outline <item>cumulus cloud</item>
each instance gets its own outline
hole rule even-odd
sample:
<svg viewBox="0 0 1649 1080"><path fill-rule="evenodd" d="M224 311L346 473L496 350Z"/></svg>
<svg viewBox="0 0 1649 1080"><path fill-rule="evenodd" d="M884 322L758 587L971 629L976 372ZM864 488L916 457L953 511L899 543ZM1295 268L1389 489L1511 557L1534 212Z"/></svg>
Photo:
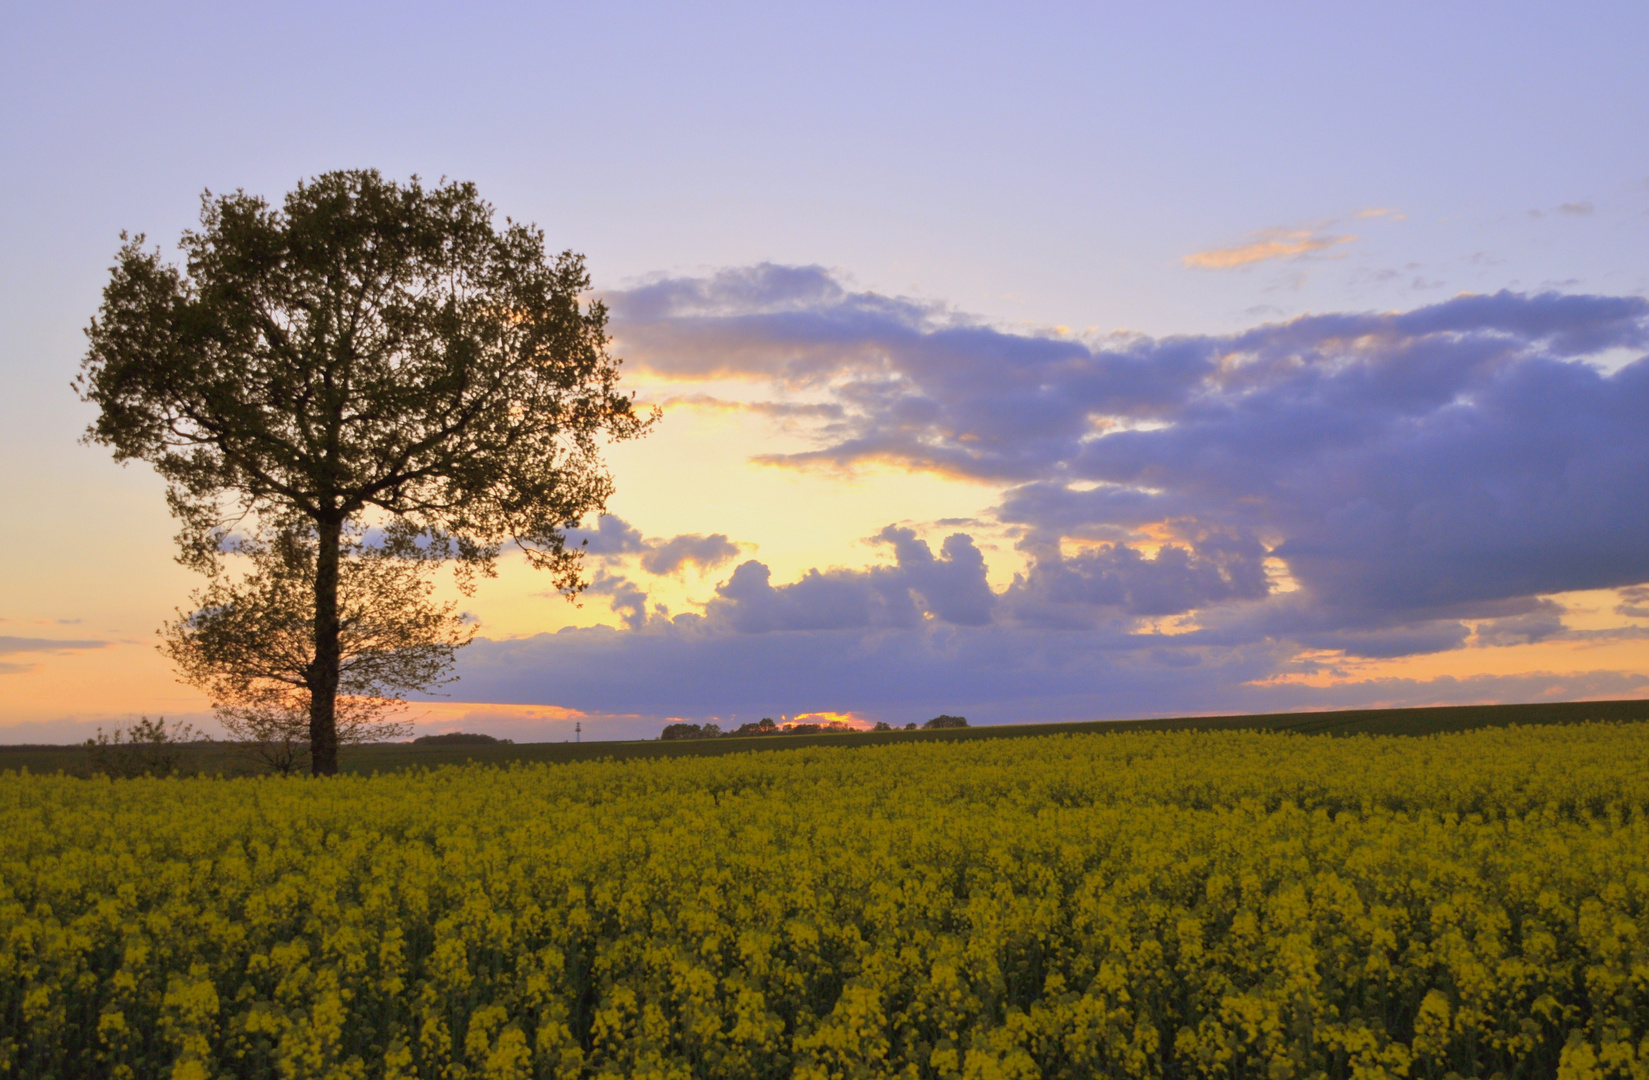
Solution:
<svg viewBox="0 0 1649 1080"><path fill-rule="evenodd" d="M607 563L614 563L629 555L639 555L641 568L656 576L671 575L687 565L694 565L703 570L709 570L728 563L739 554L740 548L724 534L682 534L666 539L644 539L641 532L616 515L604 514L599 517L595 530L569 530L568 546L577 547Z"/></svg>
<svg viewBox="0 0 1649 1080"><path fill-rule="evenodd" d="M888 526L875 539L892 547L896 561L893 566L875 566L860 570L811 570L794 583L773 586L768 566L753 560L743 563L717 589L705 612L709 626L747 634L782 630L913 629L929 618L956 625L981 626L989 621L995 597L987 581L984 558L968 535L957 533L944 539L939 557L912 530Z"/></svg>
<svg viewBox="0 0 1649 1080"><path fill-rule="evenodd" d="M568 547L581 547L589 554L605 558L617 557L640 552L646 549L641 533L616 515L603 514L598 517L595 530L571 530L568 534Z"/></svg>
<svg viewBox="0 0 1649 1080"><path fill-rule="evenodd" d="M630 630L641 629L647 623L647 606L648 594L636 584L621 575L610 574L604 571L597 571L586 590L588 594L607 597L614 612Z"/></svg>
<svg viewBox="0 0 1649 1080"><path fill-rule="evenodd" d="M1002 522L1059 535L1110 538L1155 522L1180 539L1213 532L1262 542L1325 606L1365 620L1386 613L1475 615L1474 608L1509 597L1636 584L1649 578L1649 504L1637 496L1649 479L1649 363L1639 360L1606 372L1584 361L1597 353L1645 348L1649 302L1633 297L1499 294L1461 297L1406 313L1352 313L1312 316L1229 335L1107 339L1089 344L943 320L930 306L846 291L821 270L756 270L655 291L649 336L660 341L677 328L680 351L647 356L658 364L709 354L749 358L748 372L828 383L847 413L812 450L763 459L795 467L890 462L1003 484ZM680 313L659 297L675 292L692 299Z"/></svg>
<svg viewBox="0 0 1649 1080"><path fill-rule="evenodd" d="M738 556L740 548L724 534L718 533L709 535L682 534L665 541L649 545L641 557L641 565L647 572L659 576L672 574L685 565L692 564L706 570L725 564Z"/></svg>
<svg viewBox="0 0 1649 1080"><path fill-rule="evenodd" d="M1121 543L1102 544L1067 557L1053 544L1028 544L1035 555L1027 573L1017 576L1004 597L1005 605L1024 621L1057 626L1090 625L1107 610L1135 616L1175 616L1228 601L1262 599L1271 591L1265 568L1266 551L1254 537L1213 533L1187 545L1165 544L1149 557L1136 547Z"/></svg>

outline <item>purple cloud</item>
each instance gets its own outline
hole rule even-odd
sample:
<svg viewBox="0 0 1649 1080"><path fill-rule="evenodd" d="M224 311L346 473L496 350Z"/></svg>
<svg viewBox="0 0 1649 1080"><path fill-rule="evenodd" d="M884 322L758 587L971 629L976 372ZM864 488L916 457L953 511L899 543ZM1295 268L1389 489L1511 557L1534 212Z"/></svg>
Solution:
<svg viewBox="0 0 1649 1080"><path fill-rule="evenodd" d="M640 552L646 549L641 533L618 516L610 514L602 514L597 518L595 530L581 529L568 531L567 547L581 547L589 554L607 558L616 557Z"/></svg>
<svg viewBox="0 0 1649 1080"><path fill-rule="evenodd" d="M588 594L607 597L613 610L630 630L640 630L647 622L647 593L633 582L622 576L610 574L604 571L597 571L585 590Z"/></svg>
<svg viewBox="0 0 1649 1080"><path fill-rule="evenodd" d="M572 547L582 546L584 551L610 563L628 555L639 554L642 569L657 576L669 575L689 563L707 571L731 561L739 555L739 547L724 534L683 534L664 540L645 540L640 532L617 515L603 514L598 518L595 530L581 529L569 530L568 545Z"/></svg>
<svg viewBox="0 0 1649 1080"><path fill-rule="evenodd" d="M673 573L685 565L693 564L707 571L731 561L739 555L739 549L725 534L717 533L712 535L683 534L649 546L641 558L641 565L647 572L660 577Z"/></svg>
<svg viewBox="0 0 1649 1080"><path fill-rule="evenodd" d="M1271 680L1289 669L1290 649L1261 641L1238 647L1181 647L1170 636L1048 630L1005 625L958 627L930 622L917 628L880 627L735 633L692 615L648 622L646 630L574 629L509 641L478 640L461 656L463 694L479 701L535 704L552 698L565 707L658 717L755 717L824 709L847 711L901 723L947 712L990 723L1323 708L1637 696L1649 693L1649 676L1624 671L1422 680L1382 679L1323 686Z"/></svg>
<svg viewBox="0 0 1649 1080"><path fill-rule="evenodd" d="M1266 550L1252 536L1209 534L1186 546L1164 545L1149 559L1135 547L1120 543L1106 544L1070 557L1063 556L1056 545L1032 543L1033 559L1028 573L1017 577L1003 599L1021 620L1058 626L1085 625L1103 610L1145 617L1179 615L1226 601L1263 599L1271 591L1264 565Z"/></svg>
<svg viewBox="0 0 1649 1080"><path fill-rule="evenodd" d="M895 462L997 485L994 526L1016 536L1027 566L1004 591L990 589L984 557L967 532L947 536L937 554L912 530L890 526L875 538L892 552L893 564L818 571L779 584L759 561L737 565L698 615L648 617L640 588L617 578L605 584L631 631L569 631L519 642L478 643L465 661L466 694L684 717L792 707L850 709L892 717L931 709L1022 719L1644 692L1649 681L1632 674L1305 686L1292 677L1325 671L1322 655L1381 658L1595 635L1566 628L1552 593L1620 588L1624 615L1643 611L1649 560L1649 357L1619 365L1620 352L1649 349L1649 301L1634 297L1499 294L1461 297L1405 313L1326 313L1230 334L1095 339L1013 333L968 321L936 305L847 290L822 269L761 266L700 279L669 279L610 297L617 336L629 359L674 376L742 375L808 389L832 407L815 411L811 450L764 459L797 468ZM725 535L647 541L617 522L614 549L641 555L654 573L732 556ZM1154 623L1161 617L1185 617L1168 634Z"/></svg>
<svg viewBox="0 0 1649 1080"><path fill-rule="evenodd" d="M102 648L108 646L110 642L103 640L56 639L10 636L0 636L0 655L30 652L50 652L71 651Z"/></svg>
<svg viewBox="0 0 1649 1080"><path fill-rule="evenodd" d="M1005 484L999 519L1044 540L1070 537L1125 542L1151 524L1194 554L1199 537L1221 535L1250 553L1238 579L1201 560L1201 585L1176 584L1191 606L1257 597L1260 550L1281 561L1325 613L1348 626L1485 616L1502 600L1576 589L1622 587L1649 580L1649 425L1649 361L1641 359L1609 373L1584 361L1590 355L1649 346L1649 302L1637 297L1497 294L1465 297L1407 312L1316 315L1231 335L1109 339L1090 345L1064 338L1009 333L957 319L931 305L848 291L820 269L763 266L700 280L662 282L613 299L623 336L641 345L641 362L680 374L729 369L829 387L845 414L820 430L816 449L766 459L795 466L894 461ZM1079 570L1040 560L1032 576L1097 573L1102 584L1077 591L1139 613L1180 602L1136 590L1120 602L1113 596L1122 568ZM1166 583L1173 553L1157 575ZM1129 559L1126 546L1105 558Z"/></svg>
<svg viewBox="0 0 1649 1080"><path fill-rule="evenodd" d="M989 622L995 597L987 582L985 561L969 536L958 533L945 538L939 558L912 530L888 526L875 539L893 547L897 563L858 570L810 571L795 583L773 587L768 566L753 560L741 564L727 581L717 586L716 597L706 607L705 621L709 627L747 634L784 630L915 629L929 617L954 625L978 626Z"/></svg>

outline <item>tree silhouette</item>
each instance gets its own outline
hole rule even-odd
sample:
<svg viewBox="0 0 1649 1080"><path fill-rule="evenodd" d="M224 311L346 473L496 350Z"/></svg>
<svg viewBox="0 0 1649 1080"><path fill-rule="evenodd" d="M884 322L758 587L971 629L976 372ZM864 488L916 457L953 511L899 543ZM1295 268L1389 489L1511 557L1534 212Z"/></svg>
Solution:
<svg viewBox="0 0 1649 1080"><path fill-rule="evenodd" d="M251 194L203 195L200 227L183 235L184 266L171 266L138 235L122 246L88 335L90 346L75 388L101 411L86 439L112 447L116 459L149 461L166 481L183 564L211 573L219 571L234 531L265 544L286 533L314 543L311 655L304 666L312 770L325 775L337 769L337 704L341 673L340 574L344 549L366 526L382 529L390 549L426 560L454 559L466 587L511 543L570 596L582 589L578 551L565 548L565 530L604 506L613 486L600 458L598 439L638 437L651 424L617 388L619 361L608 354L605 307L582 299L590 283L581 257L568 252L549 259L541 230L506 220L502 229L471 183L397 184L370 170L328 173L299 184L277 209Z"/></svg>

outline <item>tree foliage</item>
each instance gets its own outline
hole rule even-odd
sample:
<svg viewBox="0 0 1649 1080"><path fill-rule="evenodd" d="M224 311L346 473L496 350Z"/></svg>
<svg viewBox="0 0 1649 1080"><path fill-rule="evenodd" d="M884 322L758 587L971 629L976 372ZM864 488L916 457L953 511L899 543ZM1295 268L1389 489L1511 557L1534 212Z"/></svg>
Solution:
<svg viewBox="0 0 1649 1080"><path fill-rule="evenodd" d="M578 551L567 549L564 531L604 505L613 485L600 457L598 439L640 436L651 423L617 387L619 361L608 353L604 306L583 298L591 283L580 255L548 256L541 230L509 221L495 228L493 210L469 183L397 184L369 170L327 173L297 186L278 208L245 192L203 197L199 228L183 234L181 269L136 235L122 246L88 335L90 345L76 389L100 411L86 438L111 447L117 460L148 461L166 481L183 563L211 574L221 566L231 531L308 536L315 545L312 654L304 670L315 772L335 772L340 678L340 581L350 535L364 525L383 526L395 551L457 561L461 582L490 572L503 547L512 544L569 596L582 589Z"/></svg>

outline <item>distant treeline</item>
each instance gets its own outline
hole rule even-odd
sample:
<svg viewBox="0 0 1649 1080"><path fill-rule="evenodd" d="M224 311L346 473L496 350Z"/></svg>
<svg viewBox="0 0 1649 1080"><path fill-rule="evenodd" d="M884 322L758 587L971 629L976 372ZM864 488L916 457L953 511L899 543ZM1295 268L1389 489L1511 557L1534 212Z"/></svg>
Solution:
<svg viewBox="0 0 1649 1080"><path fill-rule="evenodd" d="M747 723L726 731L714 722L704 724L676 723L666 726L660 736L661 740L674 740L779 735L798 735L836 733L857 733L867 730L882 732L897 730L885 722L877 722L871 729L864 729L840 722L779 724L764 716L760 721ZM920 725L913 722L906 724L903 729L908 731L965 728L969 726L965 717L942 714Z"/></svg>
<svg viewBox="0 0 1649 1080"><path fill-rule="evenodd" d="M434 745L438 746L449 745L459 746L472 745L510 745L513 741L509 739L499 739L492 736L480 733L451 732L421 736L412 740L413 745Z"/></svg>

